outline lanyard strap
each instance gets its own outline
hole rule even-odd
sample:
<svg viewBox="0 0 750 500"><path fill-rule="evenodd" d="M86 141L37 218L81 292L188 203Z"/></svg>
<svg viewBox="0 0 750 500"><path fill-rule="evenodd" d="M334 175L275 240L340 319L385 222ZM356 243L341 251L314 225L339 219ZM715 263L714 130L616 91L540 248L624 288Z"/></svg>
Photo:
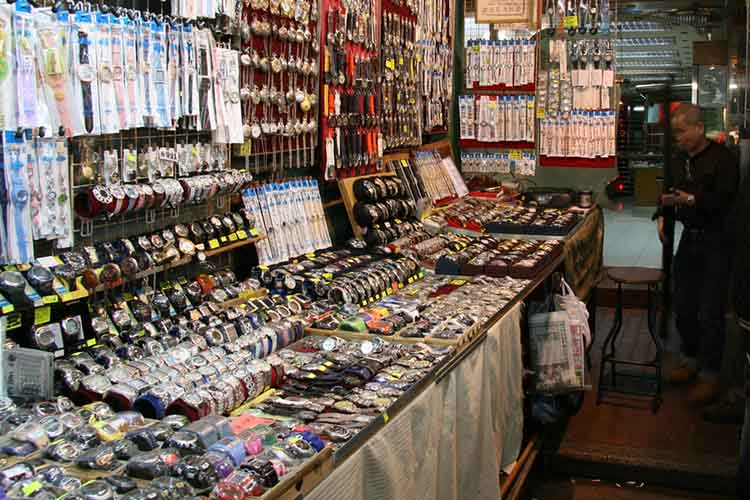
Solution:
<svg viewBox="0 0 750 500"><path fill-rule="evenodd" d="M143 127L143 115L141 111L142 105L140 100L141 94L139 87L139 75L137 61L137 39L135 26L129 24L125 29L125 35L124 39L125 49L125 82L129 115L129 128Z"/></svg>
<svg viewBox="0 0 750 500"><path fill-rule="evenodd" d="M181 50L180 49L180 29L171 28L168 35L169 46L168 63L168 72L170 85L169 92L169 109L173 122L176 123L182 116L182 106L183 80L179 71Z"/></svg>
<svg viewBox="0 0 750 500"><path fill-rule="evenodd" d="M12 133L6 133L6 175L8 179L9 192L8 217L8 244L9 262L14 263L27 263L33 260L33 242L29 234L29 229L31 225L29 205L29 184L26 166L28 159L28 154L22 139L16 139Z"/></svg>
<svg viewBox="0 0 750 500"><path fill-rule="evenodd" d="M123 66L124 62L123 51L123 32L121 26L118 24L111 27L112 71L112 76L114 83L115 99L120 128L125 129L130 128L129 109L126 102L125 77L125 72Z"/></svg>
<svg viewBox="0 0 750 500"><path fill-rule="evenodd" d="M38 126L37 104L36 59L34 55L35 35L33 21L30 13L23 13L17 12L14 17L16 49L17 86L18 112L18 127L33 128Z"/></svg>
<svg viewBox="0 0 750 500"><path fill-rule="evenodd" d="M119 131L117 123L118 117L116 113L116 102L113 78L112 61L112 50L110 38L111 32L107 16L100 14L97 33L98 96L99 100L100 121L102 133L115 133Z"/></svg>
<svg viewBox="0 0 750 500"><path fill-rule="evenodd" d="M171 127L171 120L168 111L168 100L166 79L167 55L165 41L164 26L157 26L152 32L153 35L152 40L153 45L152 49L153 73L152 77L154 82L156 103L155 106L155 125L160 128L167 128Z"/></svg>
<svg viewBox="0 0 750 500"><path fill-rule="evenodd" d="M70 170L69 169L67 144L65 138L58 138L55 143L55 174L57 178L57 212L56 225L58 238L56 244L57 248L68 248L73 245L72 206L69 202L71 195Z"/></svg>
<svg viewBox="0 0 750 500"><path fill-rule="evenodd" d="M152 49L151 30L148 23L142 23L139 32L141 39L140 47L141 49L141 72L143 84L142 90L143 98L143 121L145 126L151 126L153 122L153 111L152 96L153 94L151 72L151 53Z"/></svg>
<svg viewBox="0 0 750 500"><path fill-rule="evenodd" d="M66 76L68 72L68 61L63 48L63 38L66 25L51 25L38 28L37 33L40 41L42 69L42 75L45 83L49 88L53 98L53 104L58 113L59 121L56 125L62 126L66 135L70 135L72 131L72 121L69 111L70 106L66 86Z"/></svg>

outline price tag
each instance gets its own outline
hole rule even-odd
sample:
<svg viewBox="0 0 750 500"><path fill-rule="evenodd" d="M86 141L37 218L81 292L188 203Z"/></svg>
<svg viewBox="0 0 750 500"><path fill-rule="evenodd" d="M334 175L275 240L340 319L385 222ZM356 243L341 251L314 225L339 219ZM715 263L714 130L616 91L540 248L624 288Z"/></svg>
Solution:
<svg viewBox="0 0 750 500"><path fill-rule="evenodd" d="M400 56L399 59L399 65L402 66L404 65L404 60L402 56Z"/></svg>
<svg viewBox="0 0 750 500"><path fill-rule="evenodd" d="M253 228L249 230L251 236L256 237L260 236L259 235L259 233L257 229Z"/></svg>
<svg viewBox="0 0 750 500"><path fill-rule="evenodd" d="M393 59L387 59L385 63L386 68L393 70L395 70L395 60Z"/></svg>
<svg viewBox="0 0 750 500"><path fill-rule="evenodd" d="M383 415L383 419L385 424L387 424L390 418L387 412L384 412Z"/></svg>
<svg viewBox="0 0 750 500"><path fill-rule="evenodd" d="M225 236L221 236L220 239L221 243L226 243L228 242L228 238Z"/></svg>
<svg viewBox="0 0 750 500"><path fill-rule="evenodd" d="M393 289L392 287L388 287L386 291L388 295L394 294L393 293Z"/></svg>
<svg viewBox="0 0 750 500"><path fill-rule="evenodd" d="M329 280L333 279L333 277L332 273L324 273L323 276L324 279Z"/></svg>
<svg viewBox="0 0 750 500"><path fill-rule="evenodd" d="M49 322L51 318L51 307L47 305L48 306L44 306L34 309L34 326L45 324Z"/></svg>
<svg viewBox="0 0 750 500"><path fill-rule="evenodd" d="M411 276L410 276L407 281L408 281L408 284L410 284L414 283L414 278Z"/></svg>
<svg viewBox="0 0 750 500"><path fill-rule="evenodd" d="M42 300L44 304L49 304L58 303L59 299L56 295L50 295L42 297Z"/></svg>
<svg viewBox="0 0 750 500"><path fill-rule="evenodd" d="M461 286L465 284L466 282L466 280L462 280L456 279L457 280L453 280L449 283L455 286Z"/></svg>
<svg viewBox="0 0 750 500"><path fill-rule="evenodd" d="M18 312L13 312L7 316L6 331L10 331L21 327L22 323L22 315Z"/></svg>
<svg viewBox="0 0 750 500"><path fill-rule="evenodd" d="M14 308L15 307L11 304L7 304L9 305L4 305L1 310L2 314L8 314L13 312Z"/></svg>
<svg viewBox="0 0 750 500"><path fill-rule="evenodd" d="M87 340L86 344L88 347L92 347L92 346L96 345L97 340L92 338L92 339Z"/></svg>
<svg viewBox="0 0 750 500"><path fill-rule="evenodd" d="M218 240L214 239L213 239L208 242L209 246L210 249L214 249L219 248L220 245Z"/></svg>
<svg viewBox="0 0 750 500"><path fill-rule="evenodd" d="M370 297L367 302L369 304L373 303L376 300L372 297Z"/></svg>
<svg viewBox="0 0 750 500"><path fill-rule="evenodd" d="M563 20L563 26L565 29L576 28L578 27L578 16L565 16Z"/></svg>
<svg viewBox="0 0 750 500"><path fill-rule="evenodd" d="M29 497L30 496L43 487L42 483L38 481L34 481L27 484L22 488L22 492L25 497Z"/></svg>
<svg viewBox="0 0 750 500"><path fill-rule="evenodd" d="M418 274L418 277L421 279L423 279L425 275L424 271L420 271Z"/></svg>
<svg viewBox="0 0 750 500"><path fill-rule="evenodd" d="M406 159L402 159L401 162L402 166L407 167L409 166L409 164L407 160Z"/></svg>
<svg viewBox="0 0 750 500"><path fill-rule="evenodd" d="M236 234L239 239L243 240L248 238L247 233L243 230L239 230Z"/></svg>
<svg viewBox="0 0 750 500"><path fill-rule="evenodd" d="M264 265L259 265L258 268L265 271L269 270L269 267Z"/></svg>
<svg viewBox="0 0 750 500"><path fill-rule="evenodd" d="M307 253L306 256L309 259L313 259L317 256L313 253Z"/></svg>
<svg viewBox="0 0 750 500"><path fill-rule="evenodd" d="M319 371L325 372L329 369L325 366L321 365L320 367L319 365Z"/></svg>
<svg viewBox="0 0 750 500"><path fill-rule="evenodd" d="M314 379L317 378L315 374L311 373L308 373L306 376L306 378L310 379Z"/></svg>
<svg viewBox="0 0 750 500"><path fill-rule="evenodd" d="M132 301L134 298L133 294L129 292L125 292L127 293L123 293L123 300L128 301Z"/></svg>
<svg viewBox="0 0 750 500"><path fill-rule="evenodd" d="M238 237L236 233L231 233L228 237L229 241L232 242L236 242L238 239Z"/></svg>
<svg viewBox="0 0 750 500"><path fill-rule="evenodd" d="M510 160L521 161L523 156L521 151L519 150L510 150L509 152L509 156Z"/></svg>
<svg viewBox="0 0 750 500"><path fill-rule="evenodd" d="M539 119L545 119L546 117L546 112L544 108L542 107L538 107L536 113L536 118Z"/></svg>

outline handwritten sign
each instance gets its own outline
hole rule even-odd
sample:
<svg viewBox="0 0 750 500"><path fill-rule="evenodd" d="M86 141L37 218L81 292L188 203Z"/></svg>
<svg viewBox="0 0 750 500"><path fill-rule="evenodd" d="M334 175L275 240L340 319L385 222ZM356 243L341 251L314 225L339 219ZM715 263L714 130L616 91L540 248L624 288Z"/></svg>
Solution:
<svg viewBox="0 0 750 500"><path fill-rule="evenodd" d="M508 24L513 23L531 23L533 19L534 15L532 3L530 0L477 0L476 19L476 23Z"/></svg>

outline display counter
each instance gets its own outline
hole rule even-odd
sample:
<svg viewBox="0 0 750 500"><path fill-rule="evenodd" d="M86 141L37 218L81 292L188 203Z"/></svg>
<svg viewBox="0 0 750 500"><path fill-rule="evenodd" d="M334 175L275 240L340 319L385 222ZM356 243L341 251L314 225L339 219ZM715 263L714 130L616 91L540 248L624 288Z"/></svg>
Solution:
<svg viewBox="0 0 750 500"><path fill-rule="evenodd" d="M523 305L517 304L488 329L486 337L448 372L427 387L360 448L336 466L332 473L305 498L318 500L395 499L499 499L499 471L516 460L520 451L523 428L521 325Z"/></svg>

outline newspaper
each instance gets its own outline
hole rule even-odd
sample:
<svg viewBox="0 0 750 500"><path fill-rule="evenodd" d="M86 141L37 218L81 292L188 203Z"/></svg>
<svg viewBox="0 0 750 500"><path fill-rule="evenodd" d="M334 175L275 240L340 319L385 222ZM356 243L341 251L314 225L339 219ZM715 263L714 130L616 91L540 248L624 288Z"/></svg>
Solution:
<svg viewBox="0 0 750 500"><path fill-rule="evenodd" d="M580 332L580 326L571 321L567 313L563 311L531 315L529 320L530 334L530 344L532 367L536 375L536 388L539 392L550 393L566 392L583 389L585 384L584 373L584 356L583 337Z"/></svg>

